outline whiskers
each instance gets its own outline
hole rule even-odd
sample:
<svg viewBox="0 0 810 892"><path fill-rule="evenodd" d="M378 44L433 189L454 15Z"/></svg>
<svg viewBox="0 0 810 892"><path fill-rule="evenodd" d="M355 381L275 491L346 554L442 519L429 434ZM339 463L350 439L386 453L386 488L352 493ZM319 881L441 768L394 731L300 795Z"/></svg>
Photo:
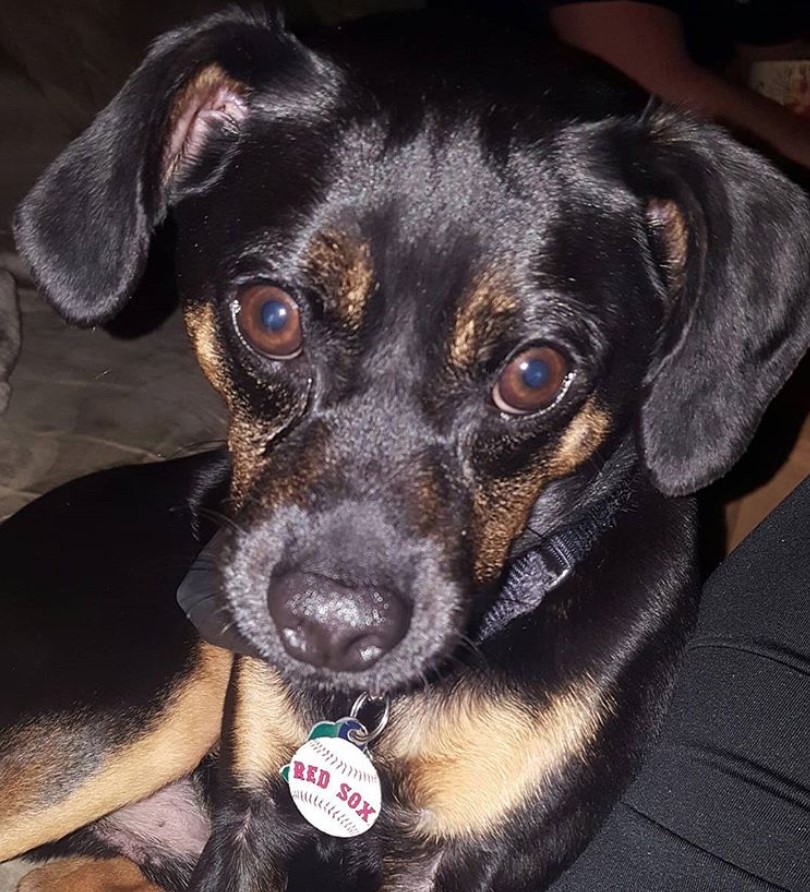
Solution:
<svg viewBox="0 0 810 892"><path fill-rule="evenodd" d="M212 439L192 442L179 447L166 458L170 460L187 456L200 452L226 448L227 444L224 439Z"/></svg>
<svg viewBox="0 0 810 892"><path fill-rule="evenodd" d="M459 644L478 659L482 661L486 662L487 658L480 646L477 642L466 634L462 634L459 639Z"/></svg>
<svg viewBox="0 0 810 892"><path fill-rule="evenodd" d="M214 523L221 529L229 529L237 532L243 535L247 535L247 531L234 520L221 512L210 508L201 508L199 512L200 516Z"/></svg>
<svg viewBox="0 0 810 892"><path fill-rule="evenodd" d="M203 589L198 592L195 591L192 596L187 598L184 605L188 611L221 599L221 590L218 586L207 589ZM221 603L214 607L206 607L206 611L210 610L209 615L213 616L220 612L224 612L229 609L225 603Z"/></svg>

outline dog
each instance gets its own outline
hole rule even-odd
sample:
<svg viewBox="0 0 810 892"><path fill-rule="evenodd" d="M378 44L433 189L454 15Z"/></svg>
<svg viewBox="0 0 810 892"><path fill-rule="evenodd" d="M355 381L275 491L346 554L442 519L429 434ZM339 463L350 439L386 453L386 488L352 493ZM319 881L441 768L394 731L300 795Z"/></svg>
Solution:
<svg viewBox="0 0 810 892"><path fill-rule="evenodd" d="M596 63L488 29L422 18L362 23L301 42L277 18L230 11L163 36L107 109L49 168L17 211L15 236L43 293L69 322L89 327L111 318L124 307L142 272L152 235L168 217L175 227L177 284L193 350L230 413L226 451L96 474L58 489L8 520L0 535L3 607L0 856L75 856L33 872L26 889L142 888L295 892L320 888L399 892L534 892L547 888L585 845L631 780L662 719L699 598L694 493L725 473L745 449L766 406L809 346L810 211L806 197L768 163L717 127L661 106ZM339 839L306 822L291 794L294 780L325 790L324 768L295 761L312 728L354 719L350 748L380 776L380 799L357 793L354 822L376 820L360 835ZM328 806L336 815L356 793L347 785ZM179 586L184 606L209 640L200 637L174 601Z"/></svg>

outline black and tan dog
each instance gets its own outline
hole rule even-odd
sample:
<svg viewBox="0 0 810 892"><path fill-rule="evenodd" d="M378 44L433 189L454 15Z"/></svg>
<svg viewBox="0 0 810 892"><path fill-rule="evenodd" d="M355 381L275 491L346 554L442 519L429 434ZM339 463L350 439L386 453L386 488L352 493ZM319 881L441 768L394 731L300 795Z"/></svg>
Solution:
<svg viewBox="0 0 810 892"><path fill-rule="evenodd" d="M45 294L69 321L88 326L117 313L139 279L153 229L170 215L177 229L177 281L194 350L231 415L227 452L97 475L59 489L7 522L0 534L3 621L0 654L0 860L23 853L89 855L109 862L59 861L31 875L25 889L134 889L140 873L164 889L279 891L539 892L583 847L634 773L661 717L697 599L693 492L724 473L744 450L766 405L804 352L810 335L810 213L804 196L764 161L719 130L660 108L598 68L517 39L408 23L354 28L304 46L275 21L228 13L163 37L109 108L50 168L18 211L17 239ZM367 835L333 840L304 823L278 771L317 720L339 718L362 691L391 698L391 723L370 749L383 781L382 815ZM173 595L208 537L212 511L228 517L207 616L216 639L249 654L237 656L199 639Z"/></svg>

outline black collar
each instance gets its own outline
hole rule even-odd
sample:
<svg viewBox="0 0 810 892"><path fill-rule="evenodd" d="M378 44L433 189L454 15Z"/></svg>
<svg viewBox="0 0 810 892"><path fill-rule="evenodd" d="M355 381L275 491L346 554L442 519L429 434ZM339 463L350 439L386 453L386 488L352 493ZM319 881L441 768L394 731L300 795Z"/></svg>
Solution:
<svg viewBox="0 0 810 892"><path fill-rule="evenodd" d="M536 543L510 565L503 587L479 626L476 642L481 643L495 636L514 620L535 610L547 594L567 579L605 531L613 525L618 514L627 501L630 487L624 482L610 496L598 502L585 514Z"/></svg>
<svg viewBox="0 0 810 892"><path fill-rule="evenodd" d="M628 499L629 487L625 482L609 496L596 504L585 514L541 540L528 551L513 561L508 570L505 582L497 598L481 621L475 639L478 644L495 636L513 621L536 610L546 595L570 576L594 544L615 521L618 514ZM203 548L178 589L177 596L178 603L206 641L239 653L257 657L256 652L237 630L222 604L216 567L226 532L222 530Z"/></svg>

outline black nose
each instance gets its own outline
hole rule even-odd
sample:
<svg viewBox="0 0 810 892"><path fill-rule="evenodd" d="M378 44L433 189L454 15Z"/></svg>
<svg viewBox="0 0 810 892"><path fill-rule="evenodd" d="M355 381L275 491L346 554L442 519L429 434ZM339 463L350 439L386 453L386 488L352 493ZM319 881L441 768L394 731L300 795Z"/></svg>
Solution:
<svg viewBox="0 0 810 892"><path fill-rule="evenodd" d="M269 611L275 623L286 651L295 658L315 666L341 671L361 671L370 667L404 637L410 621L410 608L395 594L383 588L364 586L347 586L327 576L315 573L291 572L271 581L268 596Z"/></svg>

